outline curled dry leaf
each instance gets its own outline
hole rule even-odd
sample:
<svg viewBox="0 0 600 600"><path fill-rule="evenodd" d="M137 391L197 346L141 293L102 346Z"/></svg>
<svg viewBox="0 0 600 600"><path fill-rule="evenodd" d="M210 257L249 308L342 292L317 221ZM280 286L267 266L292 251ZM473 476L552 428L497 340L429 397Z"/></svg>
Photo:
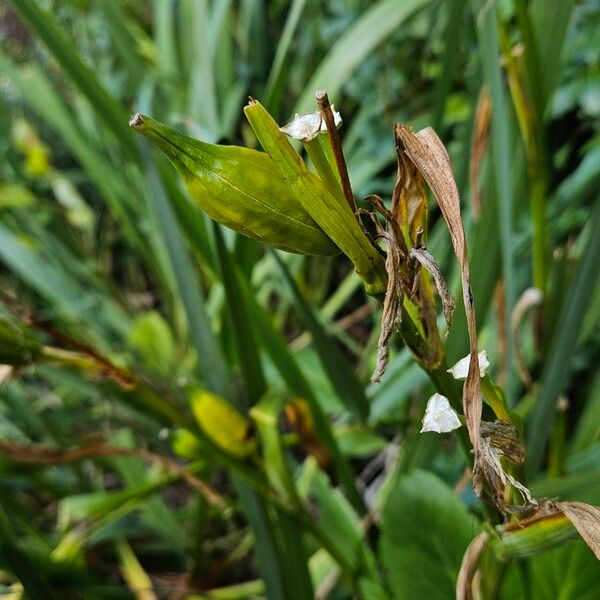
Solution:
<svg viewBox="0 0 600 600"><path fill-rule="evenodd" d="M511 512L512 507L506 503L505 493L509 485L516 489L521 495L527 506L537 506L538 502L533 497L529 489L504 470L499 457L504 457L517 464L522 464L525 459L525 450L516 427L506 421L496 421L492 423L486 422L481 424L481 436L479 442L478 460L475 465L473 475L474 488L479 497L491 494L490 498L503 512ZM486 481L489 485L489 491L485 487Z"/></svg>
<svg viewBox="0 0 600 600"><path fill-rule="evenodd" d="M521 380L528 389L532 387L533 383L532 377L527 367L522 353L522 349L520 337L520 327L524 317L531 309L541 305L543 302L543 295L542 291L536 288L528 288L523 293L515 305L511 315L511 327L513 336L515 351L515 357L518 373Z"/></svg>
<svg viewBox="0 0 600 600"><path fill-rule="evenodd" d="M524 443L520 437L518 429L512 424L506 421L499 420L492 422L483 421L481 425L481 435L482 439L488 439L497 453L505 457L515 464L524 464L526 456L526 451Z"/></svg>
<svg viewBox="0 0 600 600"><path fill-rule="evenodd" d="M392 197L392 211L394 220L406 235L412 246L420 246L419 237L424 231L426 223L427 199L423 177L416 166L399 145L397 148L397 175Z"/></svg>
<svg viewBox="0 0 600 600"><path fill-rule="evenodd" d="M451 406L448 398L438 393L434 393L428 401L420 433L427 432L447 433L460 427L461 423L457 413Z"/></svg>
<svg viewBox="0 0 600 600"><path fill-rule="evenodd" d="M410 302L418 311L421 342L417 351L406 336L404 340L424 369L431 370L439 368L444 358L444 351L438 328L433 289L428 277L423 276L423 270L429 271L433 276L438 293L442 300L444 314L449 326L455 304L437 264L421 243L425 232L427 209L427 197L425 189L425 179L420 167L406 151L397 135L397 175L392 197L391 209L386 208L381 199L375 195L366 197L385 221L385 229L382 234L378 229L378 237L387 239L388 255L393 252L387 264L389 283L386 293L388 297L384 306L377 365L372 381L378 381L388 363L388 346L392 325L400 322L404 300ZM392 315L393 308L397 314Z"/></svg>
<svg viewBox="0 0 600 600"><path fill-rule="evenodd" d="M398 250L391 235L383 232L379 234L386 238L387 255L385 264L388 275L388 283L382 310L381 327L377 347L376 367L371 378L372 383L379 382L386 369L389 362L389 344L394 328L399 328L402 312L403 292L398 280L400 258Z"/></svg>
<svg viewBox="0 0 600 600"><path fill-rule="evenodd" d="M474 578L482 555L487 545L489 534L484 531L477 535L472 541L468 547L463 557L456 584L456 600L471 600L473 596L472 590Z"/></svg>
<svg viewBox="0 0 600 600"><path fill-rule="evenodd" d="M599 560L600 560L600 508L579 502L562 502L557 504L558 508L564 513Z"/></svg>
<svg viewBox="0 0 600 600"><path fill-rule="evenodd" d="M405 294L409 297L411 302L417 307L423 330L424 345L417 358L428 371L437 368L442 362L444 354L437 324L437 313L433 296L433 291L428 278L422 275L423 268L420 262L411 256L412 249L424 248L422 242L425 232L427 217L427 197L424 178L417 167L398 144L397 147L397 175L393 192L390 223L393 234L405 262L401 280ZM436 264L431 256L430 264Z"/></svg>
<svg viewBox="0 0 600 600"><path fill-rule="evenodd" d="M507 508L507 503L504 497L506 489L509 485L518 490L526 504L535 506L537 502L533 497L529 489L504 470L497 454L488 440L484 439L480 441L479 450L481 457L476 464L473 475L474 483L474 488L479 497L485 494L484 481L488 482L492 488L493 495L490 499L501 509Z"/></svg>
<svg viewBox="0 0 600 600"><path fill-rule="evenodd" d="M462 224L459 195L449 157L443 144L433 129L428 127L415 134L409 126L396 124L396 140L399 151L405 153L420 172L434 194L449 230L454 251L460 264L463 295L469 335L470 354L472 358L463 390L463 406L471 441L477 455L482 406L482 397L479 368L479 363L475 358L477 354L477 334L470 280L470 273L465 236Z"/></svg>
<svg viewBox="0 0 600 600"><path fill-rule="evenodd" d="M410 252L410 256L414 258L426 269L430 272L433 277L437 291L442 303L443 313L448 326L450 327L455 306L455 301L440 270L440 269L432 255L423 247L413 247Z"/></svg>

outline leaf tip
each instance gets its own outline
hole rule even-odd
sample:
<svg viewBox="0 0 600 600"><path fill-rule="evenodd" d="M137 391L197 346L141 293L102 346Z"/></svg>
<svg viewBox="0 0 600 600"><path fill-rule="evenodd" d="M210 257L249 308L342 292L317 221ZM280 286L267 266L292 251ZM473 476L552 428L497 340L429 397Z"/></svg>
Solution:
<svg viewBox="0 0 600 600"><path fill-rule="evenodd" d="M129 122L129 126L134 129L139 129L143 126L144 122L143 117L139 112L137 113L136 113L130 118Z"/></svg>

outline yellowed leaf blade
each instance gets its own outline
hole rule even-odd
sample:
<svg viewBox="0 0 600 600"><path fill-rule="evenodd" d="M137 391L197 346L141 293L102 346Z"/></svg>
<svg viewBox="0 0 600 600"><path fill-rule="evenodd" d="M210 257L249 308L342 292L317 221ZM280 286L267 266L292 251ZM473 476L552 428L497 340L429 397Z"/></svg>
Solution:
<svg viewBox="0 0 600 600"><path fill-rule="evenodd" d="M222 450L239 458L244 458L251 454L256 448L256 439L253 435L250 421L223 398L202 389L193 389L189 395L192 412L198 424L207 437Z"/></svg>
<svg viewBox="0 0 600 600"><path fill-rule="evenodd" d="M562 502L557 505L570 521L600 561L600 508L580 502Z"/></svg>

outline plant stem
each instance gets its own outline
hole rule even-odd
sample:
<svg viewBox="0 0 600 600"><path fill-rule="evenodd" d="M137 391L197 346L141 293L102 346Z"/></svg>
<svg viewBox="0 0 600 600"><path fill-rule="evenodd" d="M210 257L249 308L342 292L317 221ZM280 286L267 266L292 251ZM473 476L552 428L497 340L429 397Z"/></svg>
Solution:
<svg viewBox="0 0 600 600"><path fill-rule="evenodd" d="M448 398L452 407L459 413L463 413L462 398L458 392L454 381L452 377L447 371L447 366L445 362L434 370L426 370L427 374L438 392ZM466 458L467 463L472 470L473 467L473 455L471 451L472 447L466 427L461 427L455 431L458 436Z"/></svg>
<svg viewBox="0 0 600 600"><path fill-rule="evenodd" d="M423 363L419 357L426 352L426 343L417 326L408 312L403 308L400 330L403 340L412 353L420 367L424 370L434 385L437 391L448 398L452 407L459 413L463 413L462 399L453 378L447 371L447 366L444 357L438 366L434 368L427 368ZM473 456L471 452L472 447L466 428L462 427L455 431L459 438L469 467L473 468Z"/></svg>
<svg viewBox="0 0 600 600"><path fill-rule="evenodd" d="M546 258L546 242L547 238L546 215L546 185L545 176L539 169L535 169L537 173L531 173L532 180L531 189L531 209L533 229L533 241L532 245L533 255L533 285L544 293L546 288L547 273Z"/></svg>
<svg viewBox="0 0 600 600"><path fill-rule="evenodd" d="M482 593L482 600L496 600L499 596L507 565L506 561L500 560L495 556L492 550L487 550L482 558L481 571L483 575L481 579Z"/></svg>
<svg viewBox="0 0 600 600"><path fill-rule="evenodd" d="M522 46L513 48L506 26L500 22L499 30L510 93L517 118L526 154L528 175L530 182L530 206L532 222L532 259L533 285L545 295L547 283L547 253L546 196L548 187L544 127L539 85L539 71L537 63L537 53L528 18L527 8L519 0L516 4L518 21L525 47L524 53L518 52ZM535 327L537 351L540 358L543 350L543 307L536 314Z"/></svg>
<svg viewBox="0 0 600 600"><path fill-rule="evenodd" d="M353 196L347 168L339 135L329 100L325 90L319 90L316 94L316 99L318 108L326 124L328 135L330 140L339 174L343 192L347 202L353 213L356 213L357 207Z"/></svg>
<svg viewBox="0 0 600 600"><path fill-rule="evenodd" d="M561 408L559 400L559 407L555 416L549 441L548 462L548 477L559 477L564 474L564 460L566 444L566 439L567 425L565 412Z"/></svg>
<svg viewBox="0 0 600 600"><path fill-rule="evenodd" d="M350 586L354 597L359 598L363 598L352 567L336 546L322 529L310 516L304 509L301 513L294 515L307 531L311 533L320 544L330 555L340 567L343 577Z"/></svg>

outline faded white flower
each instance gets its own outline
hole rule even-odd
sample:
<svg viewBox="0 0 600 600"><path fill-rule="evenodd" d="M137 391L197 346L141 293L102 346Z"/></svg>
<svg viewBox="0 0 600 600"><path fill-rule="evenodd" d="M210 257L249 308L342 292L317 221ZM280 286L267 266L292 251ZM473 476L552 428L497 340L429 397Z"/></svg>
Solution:
<svg viewBox="0 0 600 600"><path fill-rule="evenodd" d="M291 122L280 128L282 132L296 140L302 142L309 142L316 138L319 133L327 131L327 127L319 112L314 112L300 115L296 114L294 119ZM332 110L336 127L339 128L342 122L341 114L335 111L334 105L331 105Z"/></svg>
<svg viewBox="0 0 600 600"><path fill-rule="evenodd" d="M461 359L453 366L447 372L451 373L455 380L466 380L470 363L470 354ZM485 376L490 365L487 355L486 350L483 350L478 353L479 368L481 377Z"/></svg>
<svg viewBox="0 0 600 600"><path fill-rule="evenodd" d="M428 401L423 421L422 427L420 433L431 431L439 433L446 433L455 430L461 426L461 422L456 411L451 406L448 398L438 393L434 393Z"/></svg>

